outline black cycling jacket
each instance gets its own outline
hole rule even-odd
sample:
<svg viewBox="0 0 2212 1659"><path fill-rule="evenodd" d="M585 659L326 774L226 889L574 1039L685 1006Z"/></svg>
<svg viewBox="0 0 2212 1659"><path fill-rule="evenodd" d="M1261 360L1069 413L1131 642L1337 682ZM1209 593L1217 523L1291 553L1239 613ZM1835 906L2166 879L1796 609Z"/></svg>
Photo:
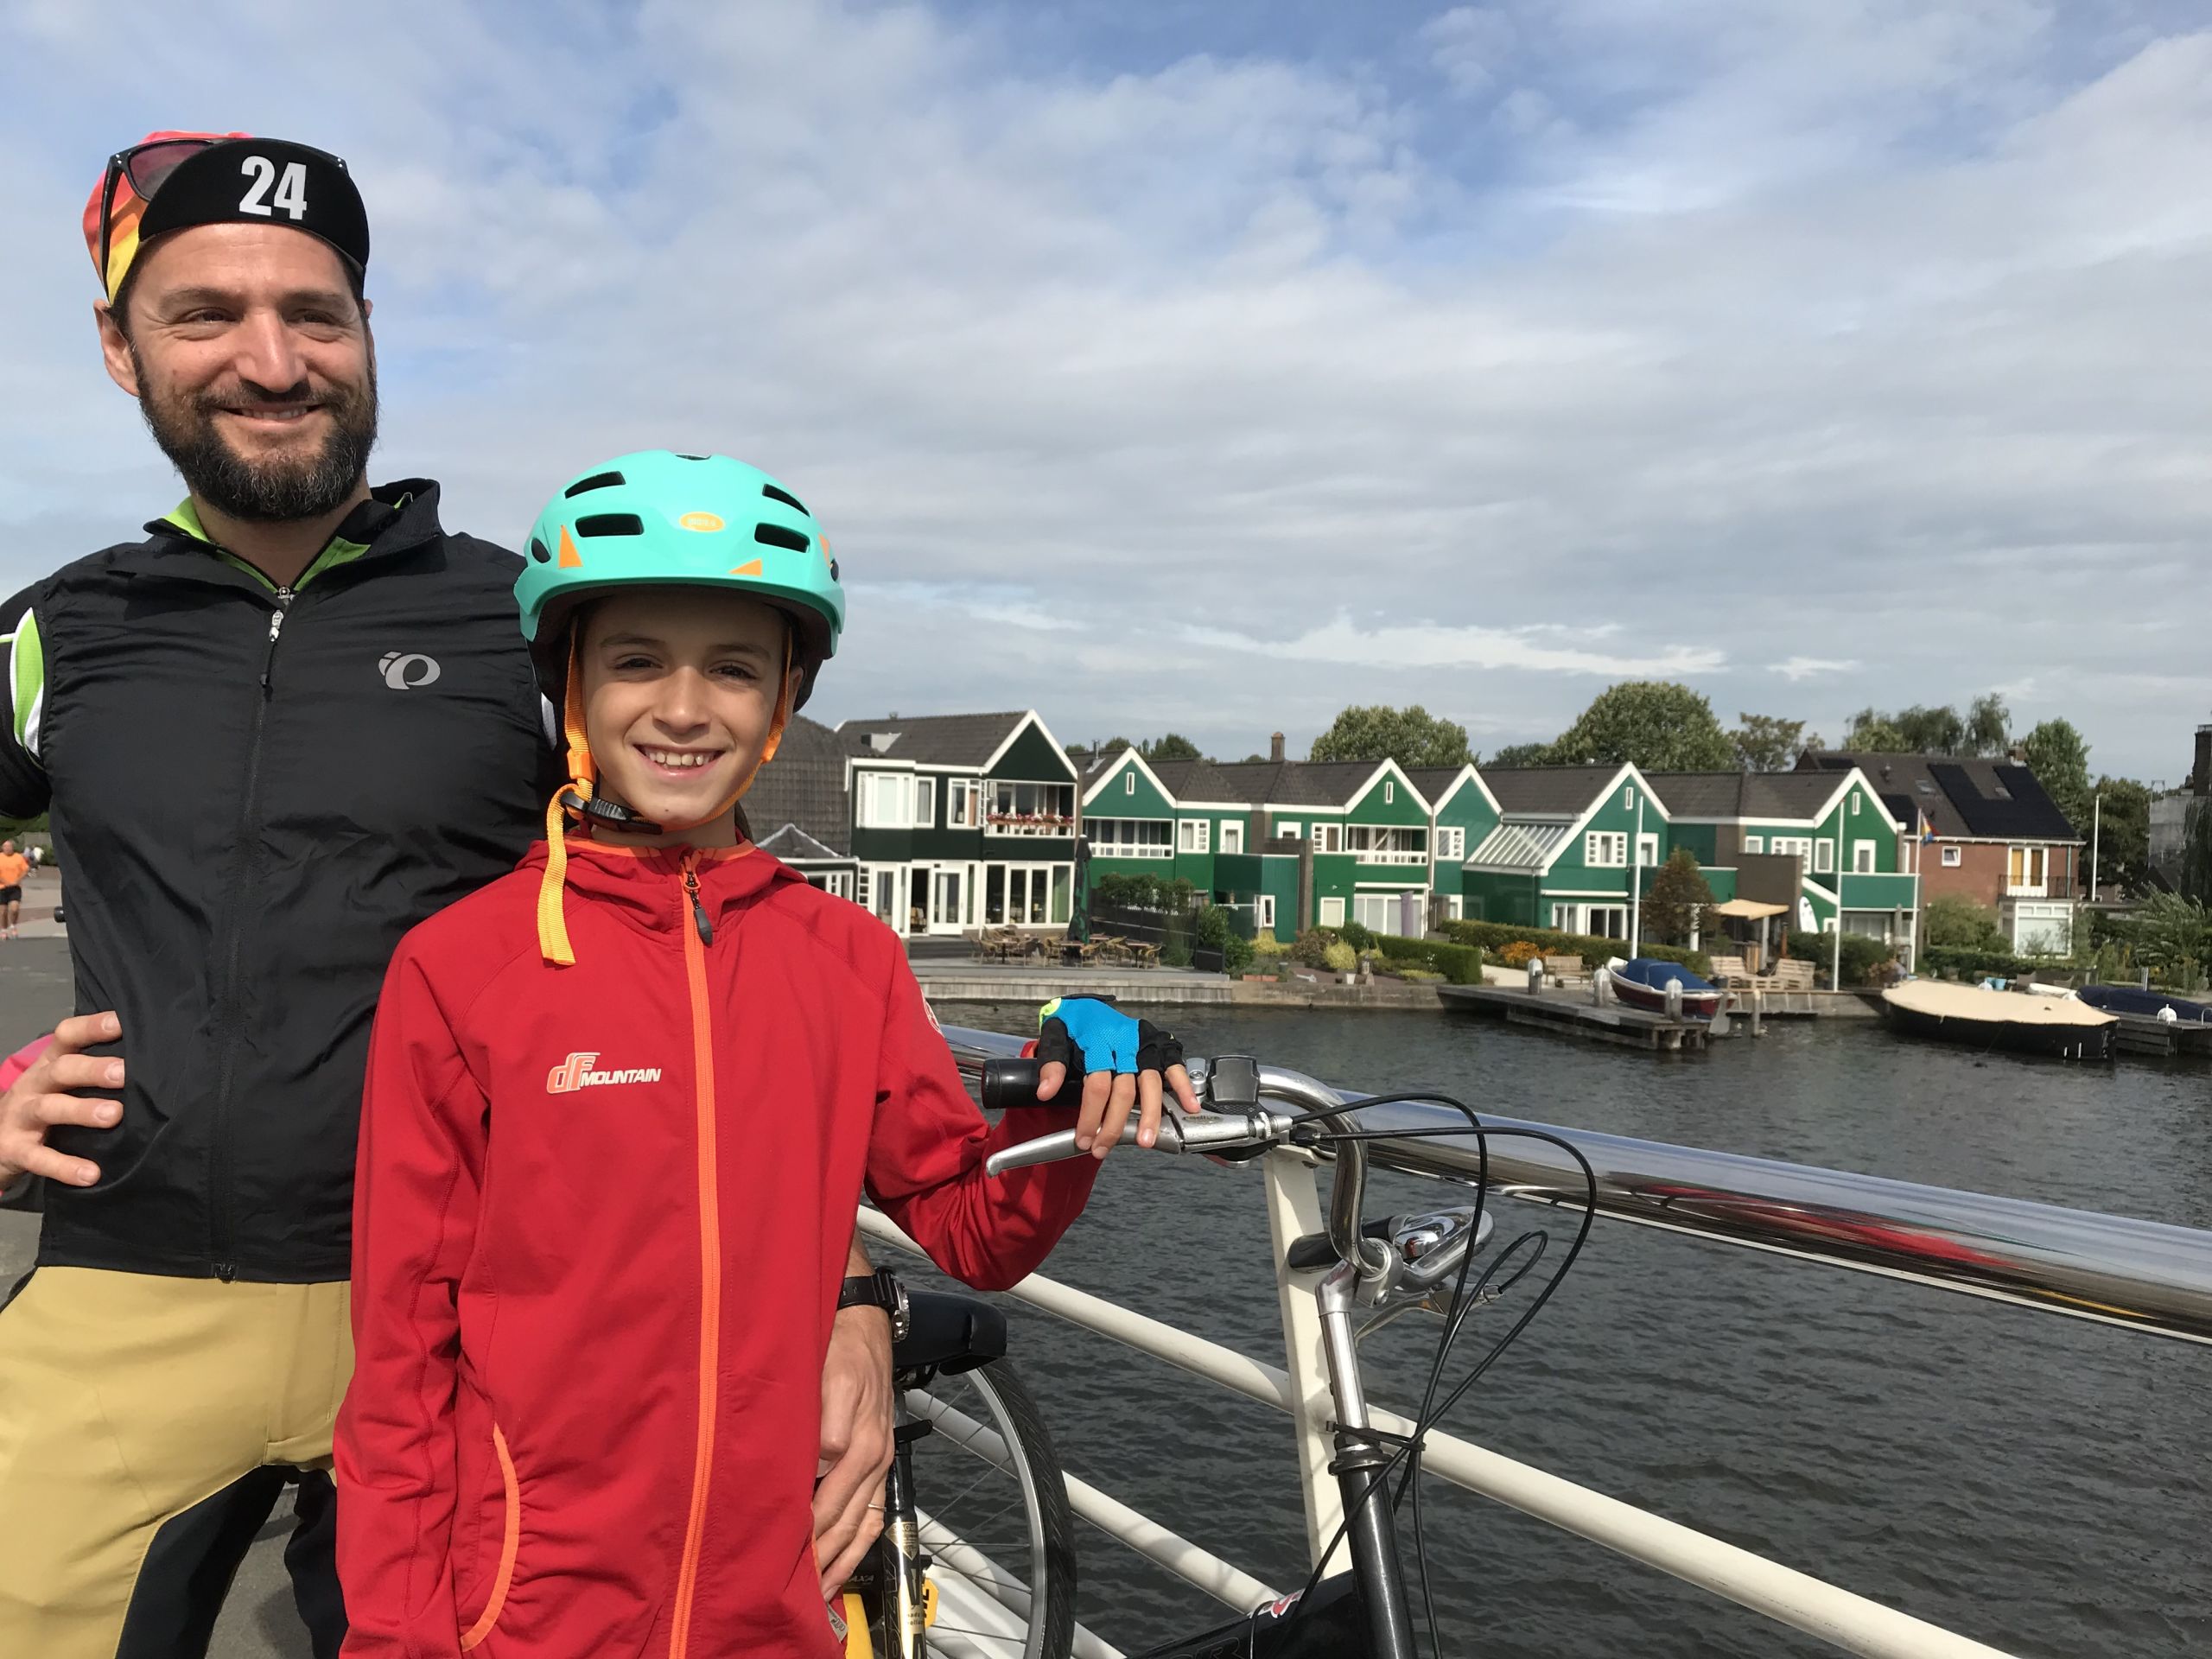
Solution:
<svg viewBox="0 0 2212 1659"><path fill-rule="evenodd" d="M39 1263L289 1283L346 1278L359 1092L371 1019L386 962L406 929L512 866L534 835L553 783L543 708L511 593L516 556L440 527L435 485L417 480L382 489L354 512L293 590L283 590L203 538L188 505L149 527L149 540L108 549L62 569L0 609L8 664L0 745L0 816L48 811L65 889L78 1012L118 1011L129 1071L115 1130L56 1129L50 1143L102 1166L91 1189L48 1183Z"/></svg>

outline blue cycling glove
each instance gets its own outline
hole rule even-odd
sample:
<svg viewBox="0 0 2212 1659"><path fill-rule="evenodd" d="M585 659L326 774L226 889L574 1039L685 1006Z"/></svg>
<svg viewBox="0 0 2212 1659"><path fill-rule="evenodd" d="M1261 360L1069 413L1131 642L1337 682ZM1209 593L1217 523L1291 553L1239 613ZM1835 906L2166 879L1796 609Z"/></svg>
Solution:
<svg viewBox="0 0 2212 1659"><path fill-rule="evenodd" d="M1178 1039L1147 1021L1129 1016L1104 999L1089 996L1058 998L1039 1008L1039 1034L1034 1057L1041 1062L1063 1064L1077 1080L1090 1071L1131 1072L1165 1070L1184 1064L1183 1048Z"/></svg>

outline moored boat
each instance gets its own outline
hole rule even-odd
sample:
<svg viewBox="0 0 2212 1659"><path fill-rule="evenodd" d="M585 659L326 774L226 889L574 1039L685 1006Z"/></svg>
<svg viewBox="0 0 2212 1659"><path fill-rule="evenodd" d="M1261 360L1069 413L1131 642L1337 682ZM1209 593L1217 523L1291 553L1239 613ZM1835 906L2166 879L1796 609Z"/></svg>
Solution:
<svg viewBox="0 0 2212 1659"><path fill-rule="evenodd" d="M2082 987L2076 994L2081 1001L2108 1014L2164 1020L2169 1009L2177 1022L2212 1025L2212 1005L2164 992L2121 985L2093 984Z"/></svg>
<svg viewBox="0 0 2212 1659"><path fill-rule="evenodd" d="M1982 1048L2076 1059L2109 1059L2118 1024L2114 1016L2077 999L2037 997L1929 980L1911 980L1889 988L1883 993L1884 1011L1893 1027L1907 1034Z"/></svg>
<svg viewBox="0 0 2212 1659"><path fill-rule="evenodd" d="M1723 994L1719 988L1677 962L1641 957L1630 959L1614 958L1607 964L1614 995L1624 1005L1653 1014L1668 1014L1668 990L1670 982L1678 982L1681 988L1680 1017L1709 1021L1719 1012Z"/></svg>

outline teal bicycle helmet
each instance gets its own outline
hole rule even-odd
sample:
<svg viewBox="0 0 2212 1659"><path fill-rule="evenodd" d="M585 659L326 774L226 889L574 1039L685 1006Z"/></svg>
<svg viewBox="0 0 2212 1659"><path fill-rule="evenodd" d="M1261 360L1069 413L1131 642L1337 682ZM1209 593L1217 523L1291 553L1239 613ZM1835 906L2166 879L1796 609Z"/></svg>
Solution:
<svg viewBox="0 0 2212 1659"><path fill-rule="evenodd" d="M834 655L846 611L836 563L814 518L794 494L760 469L728 457L686 455L663 450L624 454L577 475L545 507L532 527L516 591L523 630L548 690L558 686L568 663L568 624L579 601L615 589L649 584L693 584L742 592L781 609L794 624L794 661L804 674L792 708L804 705L822 664Z"/></svg>

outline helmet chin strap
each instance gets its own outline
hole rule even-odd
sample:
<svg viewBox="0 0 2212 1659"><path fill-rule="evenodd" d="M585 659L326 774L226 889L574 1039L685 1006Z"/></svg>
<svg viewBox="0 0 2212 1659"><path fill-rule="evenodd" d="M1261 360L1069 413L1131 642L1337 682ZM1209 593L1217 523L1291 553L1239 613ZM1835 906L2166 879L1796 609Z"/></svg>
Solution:
<svg viewBox="0 0 2212 1659"><path fill-rule="evenodd" d="M584 715L580 630L571 632L563 702L563 733L569 782L556 791L546 810L547 867L542 878L537 913L542 958L560 966L574 965L575 957L565 924L566 821L569 817L618 832L645 835L687 833L730 814L779 748L791 713L799 677L795 667L791 630L787 626L784 635L783 665L776 708L766 743L730 794L716 809L690 823L657 823L597 792L598 770L589 747Z"/></svg>

